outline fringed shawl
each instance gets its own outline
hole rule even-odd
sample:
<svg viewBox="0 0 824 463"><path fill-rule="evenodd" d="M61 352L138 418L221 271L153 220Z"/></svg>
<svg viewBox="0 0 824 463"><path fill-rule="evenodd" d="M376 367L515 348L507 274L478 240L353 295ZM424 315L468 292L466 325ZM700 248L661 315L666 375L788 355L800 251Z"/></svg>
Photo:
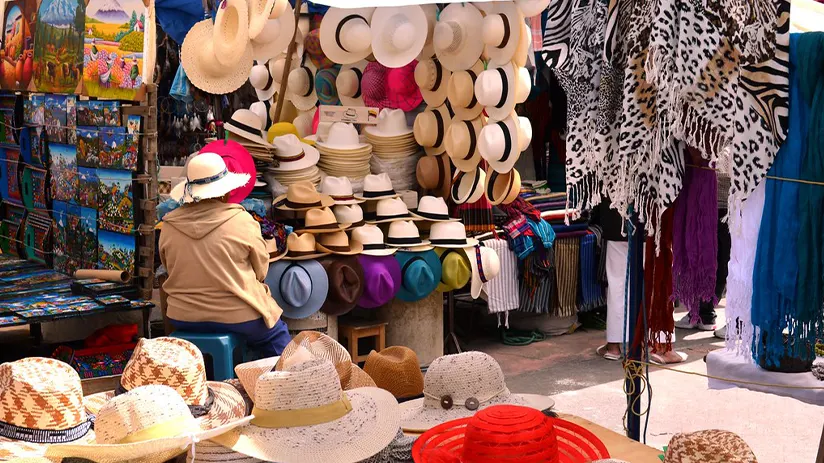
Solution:
<svg viewBox="0 0 824 463"><path fill-rule="evenodd" d="M662 214L660 226L661 233L658 245L651 239L646 239L645 248L644 288L648 325L648 338L650 347L660 352L671 351L674 329L673 277L672 273L673 265L673 226L674 208L670 207Z"/></svg>

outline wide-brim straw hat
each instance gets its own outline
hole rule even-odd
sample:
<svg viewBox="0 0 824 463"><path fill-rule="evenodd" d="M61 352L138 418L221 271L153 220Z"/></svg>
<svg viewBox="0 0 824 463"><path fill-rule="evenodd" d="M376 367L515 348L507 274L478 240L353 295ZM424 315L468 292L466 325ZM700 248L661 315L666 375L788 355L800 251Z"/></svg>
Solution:
<svg viewBox="0 0 824 463"><path fill-rule="evenodd" d="M541 410L551 408L554 404L554 400L548 396L533 394L512 394L506 386L504 375L497 361L486 353L472 351L454 355L447 355L435 359L429 367L425 376L424 397L401 404L403 416L401 426L405 431L422 432L444 422L472 416L478 410L500 404L522 405Z"/></svg>
<svg viewBox="0 0 824 463"><path fill-rule="evenodd" d="M506 64L512 60L520 42L523 29L521 25L524 24L524 17L513 2L496 2L485 6L486 16L483 21L482 36L485 43L485 54L492 66Z"/></svg>
<svg viewBox="0 0 824 463"><path fill-rule="evenodd" d="M317 69L311 61L307 61L300 66L290 71L287 82L286 96L298 110L305 111L315 107L318 101L315 85L315 80ZM299 79L305 79L308 86L308 90L301 89L299 94L294 86Z"/></svg>
<svg viewBox="0 0 824 463"><path fill-rule="evenodd" d="M420 5L408 5L389 8L378 8L374 13L371 20L372 42L372 50L375 60L390 68L397 68L405 66L417 58L423 49L428 36L420 32L428 28L427 17Z"/></svg>
<svg viewBox="0 0 824 463"><path fill-rule="evenodd" d="M475 95L475 83L478 77L484 70L484 63L478 60L469 70L454 72L448 86L448 99L452 110L454 114L454 120L471 120L479 117L482 113L484 109L483 105L479 103Z"/></svg>
<svg viewBox="0 0 824 463"><path fill-rule="evenodd" d="M330 207L335 204L334 199L327 195L318 193L313 184L307 181L297 182L287 188L287 193L278 196L272 201L276 209L290 211L307 211L314 208L325 207Z"/></svg>
<svg viewBox="0 0 824 463"><path fill-rule="evenodd" d="M263 147L267 148L271 147L265 137L263 126L265 121L261 120L258 114L248 109L240 109L235 111L229 121L225 122L224 126L227 131L233 134L243 138Z"/></svg>
<svg viewBox="0 0 824 463"><path fill-rule="evenodd" d="M521 189L521 178L519 172L513 168L510 172L502 174L494 171L490 172L487 176L485 188L485 194L487 198L494 207L500 204L509 204L517 198Z"/></svg>
<svg viewBox="0 0 824 463"><path fill-rule="evenodd" d="M485 283L497 277L500 272L500 260L496 251L490 247L482 246L475 246L475 247L463 249L466 253L472 269L472 277L470 287L470 293L473 299L480 297L481 292Z"/></svg>
<svg viewBox="0 0 824 463"><path fill-rule="evenodd" d="M411 215L425 221L434 222L446 222L459 221L460 219L450 217L448 207L446 203L445 198L441 197L427 196L423 196L419 201L417 208L410 210Z"/></svg>
<svg viewBox="0 0 824 463"><path fill-rule="evenodd" d="M368 63L365 59L357 62L343 65L339 73L336 81L336 85L338 89L338 95L343 106L364 106L363 96L362 93L363 89L361 85L364 71ZM351 86L356 85L354 93L350 95Z"/></svg>
<svg viewBox="0 0 824 463"><path fill-rule="evenodd" d="M285 12L288 4L288 0L247 0L248 7L249 27L249 37L252 41L264 30L267 23L270 19L277 19ZM277 9L275 7L277 2Z"/></svg>
<svg viewBox="0 0 824 463"><path fill-rule="evenodd" d="M316 331L307 330L301 332L291 340L284 349L272 371L283 371L298 363L305 361L310 357L320 358L332 362L338 375L341 387L345 390L353 389L351 382L354 369L358 366L353 363L350 355L344 346L334 339L327 335Z"/></svg>
<svg viewBox="0 0 824 463"><path fill-rule="evenodd" d="M285 12L275 19L267 19L263 22L264 26L259 34L251 39L251 44L254 59L263 64L287 50L294 37L301 45L303 41L300 33L296 28L295 18L292 7L288 6ZM277 76L278 81L281 76Z"/></svg>
<svg viewBox="0 0 824 463"><path fill-rule="evenodd" d="M417 143L424 147L426 154L431 156L441 154L445 152L444 142L447 130L452 122L454 114L447 103L435 108L428 108L423 112L417 115L413 126L413 130L415 137Z"/></svg>
<svg viewBox="0 0 824 463"><path fill-rule="evenodd" d="M364 365L364 371L371 376L377 386L390 392L398 399L405 399L419 396L423 393L424 383L424 378L417 355L412 349L404 346L390 346L378 352L371 350Z"/></svg>
<svg viewBox="0 0 824 463"><path fill-rule="evenodd" d="M451 78L452 72L444 67L435 57L430 59L420 60L415 69L415 79L420 89L423 98L428 106L435 107L442 105L446 100L448 93L448 85Z"/></svg>
<svg viewBox="0 0 824 463"><path fill-rule="evenodd" d="M242 86L249 77L249 73L253 65L253 49L247 43L232 52L240 58L239 62L233 66L223 66L215 58L214 38L215 32L215 27L211 19L206 19L195 24L188 32L181 47L181 64L186 72L187 77L194 86L207 93L214 94L225 94L233 92Z"/></svg>
<svg viewBox="0 0 824 463"><path fill-rule="evenodd" d="M354 240L349 240L345 231L338 231L340 232L323 234L319 235L316 244L316 249L329 254L345 256L351 256L359 254L364 250L362 244ZM348 229L350 224L346 224Z"/></svg>
<svg viewBox="0 0 824 463"><path fill-rule="evenodd" d="M479 102L484 105L484 109L490 120L497 121L509 117L515 108L516 102L516 88L519 78L514 64L508 63L497 67L488 67L477 79L475 83L475 94Z"/></svg>
<svg viewBox="0 0 824 463"><path fill-rule="evenodd" d="M251 178L249 173L234 173L229 171L225 162L219 154L213 153L202 153L195 157L187 166L187 180L178 184L170 191L170 197L177 202L189 203L201 200L221 197L248 184Z"/></svg>
<svg viewBox="0 0 824 463"><path fill-rule="evenodd" d="M434 28L433 42L437 57L445 67L453 72L468 69L480 58L483 52L484 44L479 35L482 28L483 18L482 14L477 7L470 3L452 3L440 12L438 23Z"/></svg>
<svg viewBox="0 0 824 463"><path fill-rule="evenodd" d="M520 157L520 139L521 133L519 129L517 116L513 113L508 118L493 122L489 122L480 132L478 140L478 150L482 158L487 161L490 168L496 172L505 173L511 171Z"/></svg>
<svg viewBox="0 0 824 463"><path fill-rule="evenodd" d="M691 462L712 463L757 463L757 458L746 442L740 437L732 432L720 430L703 430L695 432L675 434L670 440L663 458L663 463L687 463Z"/></svg>
<svg viewBox="0 0 824 463"><path fill-rule="evenodd" d="M320 40L323 51L333 62L341 64L351 64L365 59L372 54L371 41L371 20L376 8L333 8L328 9L324 15L320 27ZM347 50L344 46L347 42L347 38L340 35L349 32L346 24L352 24L359 28L359 33L369 34L369 36L356 37L362 41L363 50Z"/></svg>
<svg viewBox="0 0 824 463"><path fill-rule="evenodd" d="M482 129L485 123L484 117L480 116L471 120L457 120L452 123L447 131L445 143L446 152L449 156L453 164L459 171L466 172L470 172L477 168L481 160L481 154L478 148L480 135Z"/></svg>
<svg viewBox="0 0 824 463"><path fill-rule="evenodd" d="M434 156L424 156L419 159L416 168L416 178L420 186L434 196L438 196L444 198L448 198L452 187L452 177L450 163L450 158L445 154Z"/></svg>

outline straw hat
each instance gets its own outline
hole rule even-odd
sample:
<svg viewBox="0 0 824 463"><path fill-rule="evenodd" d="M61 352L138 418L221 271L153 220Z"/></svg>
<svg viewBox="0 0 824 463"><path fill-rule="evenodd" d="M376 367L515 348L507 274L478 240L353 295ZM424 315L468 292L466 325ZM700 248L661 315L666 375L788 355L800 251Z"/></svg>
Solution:
<svg viewBox="0 0 824 463"><path fill-rule="evenodd" d="M498 276L500 272L500 262L498 254L494 249L484 246L477 245L471 248L465 248L472 271L471 288L471 295L473 299L477 299L480 295L483 285Z"/></svg>
<svg viewBox="0 0 824 463"><path fill-rule="evenodd" d="M332 362L338 375L341 387L346 391L362 387L375 387L374 381L352 362L350 354L345 347L328 335L315 331L302 331L292 339L285 348L273 371L289 370L296 365L312 358L319 358Z"/></svg>
<svg viewBox="0 0 824 463"><path fill-rule="evenodd" d="M441 154L445 151L444 140L446 132L452 121L453 114L449 106L445 104L437 107L429 107L423 112L416 117L413 128L416 141L425 148L426 154L431 155L436 155Z"/></svg>
<svg viewBox="0 0 824 463"><path fill-rule="evenodd" d="M279 136L274 138L272 144L276 150L274 157L278 164L270 170L277 172L290 172L308 168L317 164L320 158L319 150L303 142L296 136L292 134Z"/></svg>
<svg viewBox="0 0 824 463"><path fill-rule="evenodd" d="M452 109L455 114L455 119L460 120L471 120L479 117L484 109L475 96L475 83L477 78L484 70L484 63L479 60L469 70L454 72L449 82L448 89L448 98Z"/></svg>
<svg viewBox="0 0 824 463"><path fill-rule="evenodd" d="M336 122L330 127L326 142L317 142L316 146L321 149L328 151L354 151L363 150L369 147L369 144L360 142L359 135L354 125L350 123Z"/></svg>
<svg viewBox="0 0 824 463"><path fill-rule="evenodd" d="M407 206L401 198L385 198L385 199L378 200L376 214L373 220L367 220L367 223L387 223L402 220L408 220L410 216Z"/></svg>
<svg viewBox="0 0 824 463"><path fill-rule="evenodd" d="M298 233L290 233L287 238L287 251L286 256L281 259L286 260L295 261L316 259L328 255L327 253L316 250L316 240L314 235L310 233Z"/></svg>
<svg viewBox="0 0 824 463"><path fill-rule="evenodd" d="M431 196L423 196L419 201L418 207L410 212L411 215L426 221L437 222L457 221L460 219L450 218L448 208L444 198Z"/></svg>
<svg viewBox="0 0 824 463"><path fill-rule="evenodd" d="M265 240L266 249L269 255L269 263L275 262L285 257L287 252L286 241L275 238Z"/></svg>
<svg viewBox="0 0 824 463"><path fill-rule="evenodd" d="M224 124L225 130L244 139L254 142L265 147L270 146L266 139L263 128L264 122L255 112L248 109L239 109L234 112L230 120Z"/></svg>
<svg viewBox="0 0 824 463"><path fill-rule="evenodd" d="M531 143L532 139L532 127L531 123L529 119L525 117L517 117L514 119L518 127L518 149L522 152L526 150Z"/></svg>
<svg viewBox="0 0 824 463"><path fill-rule="evenodd" d="M317 94L315 88L315 74L317 70L311 62L306 62L289 73L287 84L287 97L297 109L305 111L310 109L316 105L318 101Z"/></svg>
<svg viewBox="0 0 824 463"><path fill-rule="evenodd" d="M247 0L249 16L249 38L253 40L264 31L267 25L267 21L278 18L285 11L288 4L288 0ZM276 3L278 4L276 9Z"/></svg>
<svg viewBox="0 0 824 463"><path fill-rule="evenodd" d="M362 200L377 200L391 198L396 198L400 195L395 192L389 175L385 173L367 175L364 179L364 184L363 191L360 195L354 194L355 198Z"/></svg>
<svg viewBox="0 0 824 463"><path fill-rule="evenodd" d="M403 411L402 427L406 431L425 431L434 426L450 420L469 417L477 411L493 405L504 404L522 405L541 410L554 406L554 401L547 396L528 394L512 394L506 386L504 375L497 361L486 353L472 351L459 354L442 356L434 360L429 367L425 376L424 398L400 404Z"/></svg>
<svg viewBox="0 0 824 463"><path fill-rule="evenodd" d="M524 103L529 97L532 87L532 78L529 70L524 67L517 67L517 83L515 87L515 100L516 104Z"/></svg>
<svg viewBox="0 0 824 463"><path fill-rule="evenodd" d="M263 127L269 127L272 123L272 115L274 110L273 101L272 99L268 99L264 100L255 102L250 105L249 110L255 113L262 122L264 120Z"/></svg>
<svg viewBox="0 0 824 463"><path fill-rule="evenodd" d="M88 442L94 440L93 420L86 414L80 377L68 364L57 360L37 357L29 357L17 361L0 364L0 418L4 432L0 440L0 460L22 457L42 456L47 445L63 442Z"/></svg>
<svg viewBox="0 0 824 463"><path fill-rule="evenodd" d="M352 204L348 205L336 205L332 208L338 223L349 224L349 228L358 227L364 224L364 217L362 209L359 204Z"/></svg>
<svg viewBox="0 0 824 463"><path fill-rule="evenodd" d="M323 258L319 261L326 271L331 286L326 300L320 310L329 315L338 316L343 315L354 309L363 292L364 286L364 276L363 269L358 260L352 256L331 256Z"/></svg>
<svg viewBox="0 0 824 463"><path fill-rule="evenodd" d="M493 123L491 122L481 130L478 142L478 149L483 159L487 161L491 169L498 172L505 173L511 171L520 156L519 133L516 117L510 116L505 119Z"/></svg>
<svg viewBox="0 0 824 463"><path fill-rule="evenodd" d="M306 214L303 228L296 231L300 232L306 232L316 234L320 234L331 233L344 230L350 225L338 223L333 213L329 207L322 208L314 208L307 211Z"/></svg>
<svg viewBox="0 0 824 463"><path fill-rule="evenodd" d="M276 57L270 59L267 64L274 82L279 86L281 83L286 65L286 52L278 54ZM303 48L302 41L298 41L296 37L298 43L298 47L290 62L290 72L301 66L301 56L303 56ZM288 72L287 74L287 83L288 81Z"/></svg>
<svg viewBox="0 0 824 463"><path fill-rule="evenodd" d="M478 240L466 237L466 232L464 224L460 222L438 222L431 225L429 240L432 245L442 248L462 248L474 246L478 245Z"/></svg>
<svg viewBox="0 0 824 463"><path fill-rule="evenodd" d="M383 139L409 138L413 134L413 130L408 126L405 111L398 109L382 109L378 115L376 125L368 126L364 129L364 133L369 137Z"/></svg>
<svg viewBox="0 0 824 463"><path fill-rule="evenodd" d="M467 203L472 205L483 197L484 193L484 188L486 184L486 172L478 166L472 171L467 173L458 171L453 180L450 196L453 202L458 205Z"/></svg>
<svg viewBox="0 0 824 463"><path fill-rule="evenodd" d="M439 247L434 249L441 265L441 278L436 288L437 292L447 292L464 288L470 282L472 274L469 261L463 249L450 249Z"/></svg>
<svg viewBox="0 0 824 463"><path fill-rule="evenodd" d="M316 260L311 260L307 255L301 255L301 260L291 259L290 254L308 252L310 251L300 251L301 246L293 246L295 233L289 235L288 242L289 254L282 260L271 264L264 282L269 286L272 296L282 309L284 317L299 319L305 318L317 312L323 304L328 294L329 286L328 278L324 269ZM299 238L296 244L301 244Z"/></svg>
<svg viewBox="0 0 824 463"><path fill-rule="evenodd" d="M743 439L732 432L720 430L703 430L690 433L679 433L672 437L668 445L663 459L663 463L687 463L691 462L714 463L757 463L756 457L751 449Z"/></svg>
<svg viewBox="0 0 824 463"><path fill-rule="evenodd" d="M538 15L548 8L550 0L515 0L515 3L524 16L528 18Z"/></svg>
<svg viewBox="0 0 824 463"><path fill-rule="evenodd" d="M414 60L422 51L428 37L420 32L428 27L427 18L422 8L417 5L409 5L390 8L378 8L374 13L371 20L372 40L372 51L376 60L385 66L392 68L397 68L405 66Z"/></svg>
<svg viewBox="0 0 824 463"><path fill-rule="evenodd" d="M378 352L372 350L368 356L364 365L364 371L372 377L378 387L386 390L393 394L397 399L403 399L417 397L423 393L424 379L416 353L410 348L403 346L390 346Z"/></svg>
<svg viewBox="0 0 824 463"><path fill-rule="evenodd" d="M314 122L318 108L314 107L306 111L299 111L296 117L294 118L292 123L295 127L297 131L297 136L302 139L303 142L313 147L315 142L305 139L313 134L314 127L313 129Z"/></svg>
<svg viewBox="0 0 824 463"><path fill-rule="evenodd" d="M452 3L440 12L439 19L434 29L433 36L433 43L438 59L445 67L453 72L468 69L480 58L484 47L483 41L478 39L477 35L482 29L483 17L480 11L471 3Z"/></svg>
<svg viewBox="0 0 824 463"><path fill-rule="evenodd" d="M480 116L471 120L454 120L447 131L444 143L446 151L455 167L462 172L471 172L477 167L481 159L481 155L478 146L478 140L483 127L485 123L484 117Z"/></svg>
<svg viewBox="0 0 824 463"><path fill-rule="evenodd" d="M452 73L447 69L436 59L429 58L419 61L415 69L415 80L420 89L423 98L428 106L435 107L443 105L447 97L448 91L448 86Z"/></svg>
<svg viewBox="0 0 824 463"><path fill-rule="evenodd" d="M512 61L517 67L524 67L528 64L530 46L532 43L532 33L530 28L525 22L521 24L522 28L521 36Z"/></svg>
<svg viewBox="0 0 824 463"><path fill-rule="evenodd" d="M251 23L250 28L251 47L253 50L253 58L263 64L264 63L274 58L279 54L287 50L294 37L292 36L300 35L296 28L295 18L292 7L288 6L284 12L276 18L269 18L262 22L264 25L256 35L252 36ZM282 0L276 1L289 4ZM302 39L297 42L303 44Z"/></svg>
<svg viewBox="0 0 824 463"><path fill-rule="evenodd" d="M452 185L451 181L452 179L449 157L443 154L435 156L425 156L419 159L416 168L416 178L420 186L433 195L445 198L449 196Z"/></svg>
<svg viewBox="0 0 824 463"><path fill-rule="evenodd" d="M229 171L224 160L219 154L206 152L202 152L188 163L187 170L187 180L177 185L170 191L170 196L173 200L184 203L196 202L201 200L221 197L248 184L251 178L249 174L234 173Z"/></svg>
<svg viewBox="0 0 824 463"><path fill-rule="evenodd" d="M508 63L499 67L490 67L479 76L475 84L475 93L478 100L484 107L487 114L491 120L502 120L509 116L515 108L516 100L515 96L516 78L516 71L515 67L512 63Z"/></svg>
<svg viewBox="0 0 824 463"><path fill-rule="evenodd" d="M334 205L334 200L329 196L318 193L314 186L309 182L304 181L293 184L288 187L287 193L279 196L274 199L273 203L277 209L295 211L306 211L313 208L324 207L328 207Z"/></svg>
<svg viewBox="0 0 824 463"><path fill-rule="evenodd" d="M427 29L426 40L420 54L418 56L418 61L425 60L431 58L435 55L435 51L433 41L434 30L438 19L438 7L434 4L427 4L423 5L420 5L424 12L427 24Z"/></svg>
<svg viewBox="0 0 824 463"><path fill-rule="evenodd" d="M392 256L377 256L360 254L358 258L364 270L365 280L366 284L363 294L357 305L362 308L378 308L390 302L397 294L402 284L402 272L398 261Z"/></svg>
<svg viewBox="0 0 824 463"><path fill-rule="evenodd" d="M408 248L429 245L428 241L421 239L420 233L414 221L410 220L399 220L391 223L388 230L386 244L389 246L400 248Z"/></svg>
<svg viewBox="0 0 824 463"><path fill-rule="evenodd" d="M320 38L322 49L329 58L336 63L343 64L351 64L367 58L372 52L372 36L370 24L375 8L336 8L332 7L324 14L320 27Z"/></svg>
<svg viewBox="0 0 824 463"><path fill-rule="evenodd" d="M413 302L418 301L428 296L437 289L442 277L442 265L437 254L430 245L426 247L410 249L396 253L395 257L401 267L402 277L400 286L396 297L402 301Z"/></svg>
<svg viewBox="0 0 824 463"><path fill-rule="evenodd" d="M502 174L494 171L487 175L485 189L485 193L487 198L493 206L501 204L509 204L515 200L520 193L521 185L521 178L519 172L513 168L510 172Z"/></svg>
<svg viewBox="0 0 824 463"><path fill-rule="evenodd" d="M318 70L315 76L315 86L318 102L322 105L330 105L334 106L340 104L340 100L336 86L336 82L339 72L338 68L332 67Z"/></svg>
<svg viewBox="0 0 824 463"><path fill-rule="evenodd" d="M361 242L363 247L362 255L381 256L388 256L394 254L397 250L394 248L385 246L383 233L379 227L373 224L367 224L357 228L352 231L352 239Z"/></svg>
<svg viewBox="0 0 824 463"><path fill-rule="evenodd" d="M246 16L246 4L244 0L228 0L227 7L218 8L215 24L210 18L197 23L188 31L181 48L181 64L186 72L187 77L195 87L212 94L223 94L230 93L240 88L247 79L253 63L252 47L248 45L248 35L247 22L240 19ZM225 49L227 45L233 47L227 55ZM228 21L231 16L235 21Z"/></svg>
<svg viewBox="0 0 824 463"><path fill-rule="evenodd" d="M343 65L336 79L336 85L341 104L345 106L364 106L362 95L362 82L363 74L368 62L364 60L355 63Z"/></svg>
<svg viewBox="0 0 824 463"><path fill-rule="evenodd" d="M489 57L490 65L504 65L512 60L520 40L524 22L524 17L514 3L510 2L497 2L485 6L486 13L481 30L483 41L485 45L485 54Z"/></svg>
<svg viewBox="0 0 824 463"><path fill-rule="evenodd" d="M255 90L257 96L260 101L270 100L277 90L272 77L267 66L263 64L257 64L252 67L249 76L249 82ZM260 119L265 120L269 117L265 118Z"/></svg>
<svg viewBox="0 0 824 463"><path fill-rule="evenodd" d="M516 405L496 405L479 411L474 416L450 421L435 427L420 436L413 447L413 457L415 462L430 463L452 461L460 462L496 460L504 455L513 461L587 463L610 456L606 446L590 431L578 425L561 419L549 417L537 410Z"/></svg>
<svg viewBox="0 0 824 463"><path fill-rule="evenodd" d="M320 192L331 197L336 205L349 205L362 203L364 201L355 198L350 180L346 177L339 177L327 176L322 180Z"/></svg>
<svg viewBox="0 0 824 463"><path fill-rule="evenodd" d="M363 249L362 244L354 240L350 241L346 231L339 231L332 233L320 234L316 239L316 249L323 252L338 255L352 255L359 254Z"/></svg>

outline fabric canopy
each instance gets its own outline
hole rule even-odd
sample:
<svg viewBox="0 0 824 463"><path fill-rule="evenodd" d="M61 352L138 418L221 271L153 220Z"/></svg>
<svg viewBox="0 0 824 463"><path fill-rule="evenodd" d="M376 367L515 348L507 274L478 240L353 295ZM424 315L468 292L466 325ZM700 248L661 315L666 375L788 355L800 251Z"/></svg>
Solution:
<svg viewBox="0 0 824 463"><path fill-rule="evenodd" d="M177 43L182 44L187 32L198 22L204 19L204 8L201 0L156 0L155 7L157 20L164 32L172 38Z"/></svg>

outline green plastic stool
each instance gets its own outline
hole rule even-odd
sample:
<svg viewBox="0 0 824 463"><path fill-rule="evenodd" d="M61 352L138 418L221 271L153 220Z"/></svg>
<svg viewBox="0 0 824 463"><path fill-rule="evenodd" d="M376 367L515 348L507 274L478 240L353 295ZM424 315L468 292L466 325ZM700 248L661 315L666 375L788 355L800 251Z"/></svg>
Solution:
<svg viewBox="0 0 824 463"><path fill-rule="evenodd" d="M204 357L209 356L212 360L212 364L213 378L209 378L210 380L221 381L234 378L235 353L239 352L240 362L243 362L243 358L245 350L245 343L235 335L230 333L201 333L181 331L175 331L169 336L186 340L194 344L202 353Z"/></svg>

